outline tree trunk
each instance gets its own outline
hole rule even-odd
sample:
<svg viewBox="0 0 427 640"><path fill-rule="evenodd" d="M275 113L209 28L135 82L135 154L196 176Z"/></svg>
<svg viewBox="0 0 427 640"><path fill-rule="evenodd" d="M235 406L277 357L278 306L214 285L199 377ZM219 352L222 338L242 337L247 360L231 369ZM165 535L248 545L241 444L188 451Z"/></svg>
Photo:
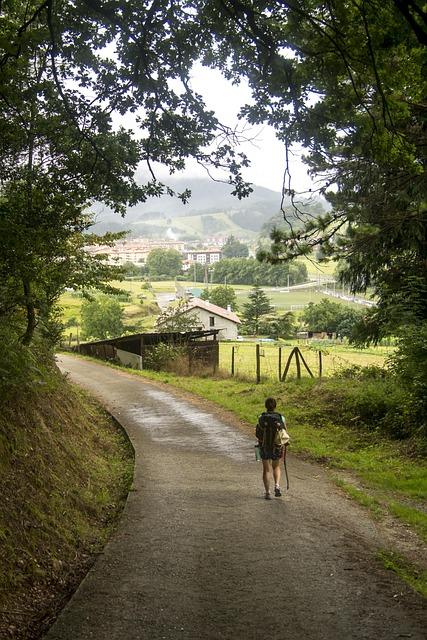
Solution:
<svg viewBox="0 0 427 640"><path fill-rule="evenodd" d="M23 284L25 303L27 322L26 330L21 340L22 344L26 345L28 346L31 342L37 323L36 313L34 304L32 299L30 283L24 280Z"/></svg>

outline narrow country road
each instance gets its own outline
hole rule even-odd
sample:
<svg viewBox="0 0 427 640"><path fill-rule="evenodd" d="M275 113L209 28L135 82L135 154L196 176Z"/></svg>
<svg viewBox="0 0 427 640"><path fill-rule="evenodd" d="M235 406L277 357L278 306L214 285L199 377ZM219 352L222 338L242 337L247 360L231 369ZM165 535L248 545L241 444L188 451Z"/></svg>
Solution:
<svg viewBox="0 0 427 640"><path fill-rule="evenodd" d="M381 543L375 528L362 509L341 495L319 467L291 457L288 463L292 488L285 497L267 501L263 500L260 465L254 461L252 438L199 403L128 373L70 356L59 357L60 369L70 372L71 379L94 394L124 426L135 448L136 458L134 483L118 529L68 605L47 634L44 640L259 640L350 640L354 639L389 640L396 638L424 639L427 619L422 598L406 587L393 573L385 571L373 558Z"/></svg>

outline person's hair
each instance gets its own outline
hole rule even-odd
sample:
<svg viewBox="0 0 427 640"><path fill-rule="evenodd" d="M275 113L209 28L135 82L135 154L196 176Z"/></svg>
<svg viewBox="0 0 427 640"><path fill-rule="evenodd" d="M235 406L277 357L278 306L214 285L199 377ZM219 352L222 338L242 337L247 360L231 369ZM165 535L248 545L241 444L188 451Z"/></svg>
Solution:
<svg viewBox="0 0 427 640"><path fill-rule="evenodd" d="M276 407L276 401L274 398L270 397L265 400L265 407L267 410L268 411L273 411Z"/></svg>

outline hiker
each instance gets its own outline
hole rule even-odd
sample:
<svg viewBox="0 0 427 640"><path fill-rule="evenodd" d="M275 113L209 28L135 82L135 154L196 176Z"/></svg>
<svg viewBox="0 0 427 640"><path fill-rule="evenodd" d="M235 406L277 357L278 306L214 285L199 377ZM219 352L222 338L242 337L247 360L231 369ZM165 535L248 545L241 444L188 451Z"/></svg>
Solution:
<svg viewBox="0 0 427 640"><path fill-rule="evenodd" d="M262 475L265 491L265 499L271 499L270 488L270 478L272 473L274 481L274 493L275 497L281 497L280 482L281 474L280 465L280 461L286 453L285 448L289 439L285 429L285 420L283 416L275 411L276 407L276 400L270 397L265 400L265 405L266 411L259 416L256 428L256 436L258 440L259 450L263 466L263 475Z"/></svg>

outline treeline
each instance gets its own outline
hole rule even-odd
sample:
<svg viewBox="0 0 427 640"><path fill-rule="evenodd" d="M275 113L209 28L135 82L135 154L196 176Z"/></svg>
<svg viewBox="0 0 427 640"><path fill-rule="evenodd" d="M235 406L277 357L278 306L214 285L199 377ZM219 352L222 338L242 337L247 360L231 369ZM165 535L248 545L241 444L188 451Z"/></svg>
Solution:
<svg viewBox="0 0 427 640"><path fill-rule="evenodd" d="M215 283L222 283L227 282L235 284L250 285L258 284L266 286L291 286L306 281L308 277L306 265L300 262L295 261L278 265L273 265L260 262L254 258L228 258L216 263L212 275L212 281Z"/></svg>

